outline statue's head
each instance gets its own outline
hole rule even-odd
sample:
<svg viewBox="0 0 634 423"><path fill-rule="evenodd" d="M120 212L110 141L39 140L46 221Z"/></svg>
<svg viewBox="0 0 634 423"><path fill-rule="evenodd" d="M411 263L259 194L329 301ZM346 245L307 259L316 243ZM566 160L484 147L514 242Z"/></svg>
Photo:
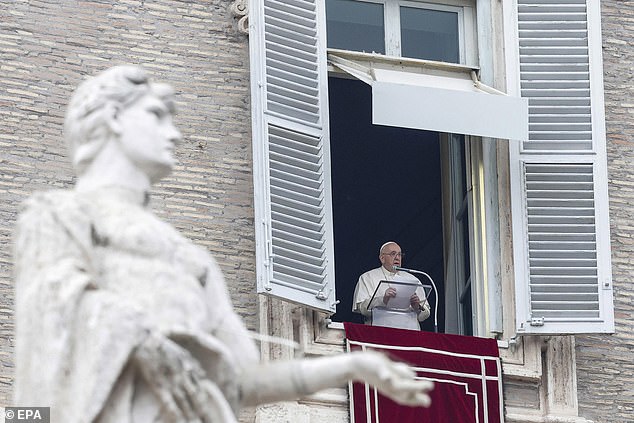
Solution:
<svg viewBox="0 0 634 423"><path fill-rule="evenodd" d="M159 179L171 170L173 163L172 151L175 143L180 140L180 134L172 124L171 117L174 111L173 91L170 86L151 82L143 68L136 66L116 66L84 81L75 91L68 106L65 122L65 136L76 172L80 177L97 156L107 142L114 140L119 141L122 149L140 167L148 167L147 172L153 181Z"/></svg>

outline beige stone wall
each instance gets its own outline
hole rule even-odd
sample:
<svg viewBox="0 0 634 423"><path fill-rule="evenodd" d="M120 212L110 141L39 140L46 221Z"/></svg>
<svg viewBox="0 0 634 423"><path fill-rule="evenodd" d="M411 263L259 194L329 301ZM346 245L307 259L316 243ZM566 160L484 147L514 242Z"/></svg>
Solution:
<svg viewBox="0 0 634 423"><path fill-rule="evenodd" d="M0 0L0 406L10 404L13 335L13 293L10 252L11 236L19 203L35 190L69 187L74 182L61 135L64 108L71 91L84 76L120 63L144 64L159 80L169 81L177 88L180 113L175 120L185 137L177 153L180 163L174 175L154 191L153 204L158 213L216 256L227 278L235 304L251 329L257 326L254 262L248 57L247 38L238 33L228 9L230 0L119 0L115 2L95 0ZM634 44L634 4L628 1L602 0L611 224L613 269L617 331L616 335L578 337L576 350L580 414L597 422L634 422L634 187Z"/></svg>
<svg viewBox="0 0 634 423"><path fill-rule="evenodd" d="M155 190L152 202L155 209L184 233L214 254L226 276L234 302L250 328L256 328L255 266L253 222L249 92L248 38L237 31L234 20L228 10L230 0L152 0L84 1L62 0L1 0L0 5L0 382L0 406L9 405L13 367L13 293L10 249L12 232L20 202L35 190L70 187L73 179L62 136L62 123L66 103L72 90L83 77L113 65L126 63L143 64L156 78L173 84L179 94L177 100L180 111L175 120L185 138L177 153L180 164L173 175Z"/></svg>
<svg viewBox="0 0 634 423"><path fill-rule="evenodd" d="M587 336L577 338L577 367L580 414L597 422L634 422L634 193L634 3L617 0L602 0L602 15L603 51L610 205L611 236L615 309L616 333L610 336Z"/></svg>

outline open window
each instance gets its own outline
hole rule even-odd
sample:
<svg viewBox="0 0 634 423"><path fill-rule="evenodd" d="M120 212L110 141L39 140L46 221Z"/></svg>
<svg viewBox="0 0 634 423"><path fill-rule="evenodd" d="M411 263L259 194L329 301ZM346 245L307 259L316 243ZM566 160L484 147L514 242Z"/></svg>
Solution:
<svg viewBox="0 0 634 423"><path fill-rule="evenodd" d="M338 158L341 143L351 144L358 135L355 131L342 134L340 128L351 125L340 118L346 111L332 111L338 101L352 102L348 108L361 108L361 98L366 99L373 133L382 133L383 159L391 149L404 149L401 159L374 163L366 157L365 168L369 173L391 165L391 171L406 188L406 193L398 194L399 206L408 209L436 210L442 218L439 222L421 212L418 218L425 230L400 227L397 221L380 221L364 226L365 233L383 234L383 238L373 238L371 245L376 247L388 239L396 239L404 249L425 250L427 258L441 257L437 262L417 261L407 256L404 266L423 270L434 278L439 289L438 326L450 333L473 334L482 329L488 307L495 307L487 296L489 289L485 267L486 237L482 235L487 213L481 193L496 186L473 188L471 180L480 180L483 157L471 151L480 151L481 137L508 139L526 139L528 135L528 111L525 99L508 96L479 82L476 67L425 60L384 57L373 54L329 50L329 60L333 69L367 84L372 89L369 97L353 93L341 94L346 85L338 82L336 90L330 89L331 125L335 237L341 241L348 229L337 216L341 208L337 194L341 182L339 166L346 170L353 166L355 151L348 152L346 162L341 165ZM440 153L418 155L415 149L407 150L400 140L404 128L434 133L423 142L432 142ZM338 297L342 302L334 319L349 320L348 312L345 308L350 302L350 285L355 286L351 275L340 275L337 269L337 281L347 281L337 285ZM352 260L336 248L336 262L346 263L344 272L360 258ZM380 211L385 190L376 189L373 210ZM417 237L415 242L405 246L399 236L403 232ZM364 222L367 210L357 210L357 226ZM366 140L355 147L357 151L367 148L372 137L366 135ZM343 75L331 72L330 84ZM377 266L376 253L371 253L373 267ZM399 176L413 173L420 179ZM434 169L437 173L432 176L424 174ZM352 127L358 127L358 118L349 118L356 122ZM430 321L423 328L434 328ZM435 199L428 204L421 199ZM357 277L364 270L357 268ZM355 208L347 204L348 211Z"/></svg>
<svg viewBox="0 0 634 423"><path fill-rule="evenodd" d="M480 237L482 221L474 217L485 213L483 203L471 186L472 169L479 169L480 156L471 154L471 144L478 145L481 136L509 139L528 137L526 100L508 96L481 83L474 59L475 43L473 6L468 2L449 6L426 2L359 2L351 0L327 0L328 32L330 131L337 296L341 300L333 320L360 320L350 311L354 286L360 274L379 265L377 248L387 240L397 240L406 254L403 266L426 271L435 281L439 291L438 321L441 331L473 335L483 309L486 280L482 270L484 238ZM424 323L423 329L433 330L433 318ZM417 50L403 48L416 39ZM356 22L360 15L369 25ZM363 30L377 35L361 36Z"/></svg>
<svg viewBox="0 0 634 423"><path fill-rule="evenodd" d="M512 139L510 151L514 236L512 248L515 253L517 329L525 333L567 333L611 330L611 289L607 227L605 171L600 72L569 72L560 64L578 59L584 47L590 67L600 65L600 43L596 42L598 11L580 6L551 6L546 1L537 8L528 5L504 6L508 80L511 93L532 100L520 134L508 133L522 124L503 129L506 121L490 114L505 112L505 105L472 119L481 109L476 102L461 110L474 96L485 96L492 107L519 101L488 88L478 80L478 39L484 40L475 29L476 2L465 0L428 1L284 0L253 0L250 8L255 208L258 290L339 315L335 297L348 309L341 286L354 286L357 278L339 277L338 271L367 259L375 263L379 242L340 243L337 226L352 220L337 218L339 192L352 197L352 189L338 189L337 163L343 141L332 123L350 109L339 112L332 100L328 111L328 89L349 93L360 108L370 106L370 113L393 120L377 121L374 130L384 133L383 142L397 138L399 149L409 143L418 147L436 146L437 152L412 152L412 157L438 157L440 183L421 182L396 196L429 197L420 187L435 185L441 222L439 252L448 314L455 310L457 332L469 333L468 313L474 318L487 311L481 306L487 291L488 276L484 256L490 235L482 229L487 211L481 191L500 188L482 184L481 137ZM326 5L343 8L328 24L329 31L367 29L368 37L345 38L354 45L335 45L340 51L331 53L331 66L345 71L328 81L326 38ZM576 104L579 91L587 90L591 121L577 125ZM426 124L419 111L430 98L445 111ZM563 37L552 37L558 30L543 23L553 16L573 21ZM371 147L369 143L342 154L344 164L362 158ZM374 213L384 219L409 217L397 203L386 213ZM442 57L422 55L423 40L435 40L428 48L440 46ZM494 127L499 133L477 132L477 124L484 120L487 131ZM360 257L338 259L339 252L348 250ZM422 245L405 251L430 256ZM354 175L342 177L361 185L369 183ZM354 128L360 120L348 117L345 124ZM424 165L399 166L399 173ZM371 203L362 212L364 218L372 213ZM557 121L559 115L573 116L571 121ZM523 136L528 121L531 125L528 138ZM574 292L580 284L591 292ZM442 126L429 127L447 116ZM401 175L386 181L402 182ZM573 202L558 201L571 195ZM399 232L381 238L398 238ZM409 39L418 40L410 49ZM335 279L340 292L335 296Z"/></svg>
<svg viewBox="0 0 634 423"><path fill-rule="evenodd" d="M334 235L335 239L335 265L338 305L333 320L362 322L361 318L351 311L354 288L361 273L379 266L379 245L388 240L397 240L404 251L403 266L427 271L442 290L444 277L441 190L440 134L436 132L374 125L371 119L371 88L363 82L349 78L331 77L329 81L331 154ZM429 319L423 328L433 330L433 325Z"/></svg>

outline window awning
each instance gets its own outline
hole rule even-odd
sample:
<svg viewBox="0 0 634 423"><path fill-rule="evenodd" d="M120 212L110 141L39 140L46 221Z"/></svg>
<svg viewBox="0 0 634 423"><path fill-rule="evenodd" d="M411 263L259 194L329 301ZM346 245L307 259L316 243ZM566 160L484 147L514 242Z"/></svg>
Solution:
<svg viewBox="0 0 634 423"><path fill-rule="evenodd" d="M374 124L505 139L528 140L528 99L510 96L478 81L477 69L468 66L411 59L391 58L376 54L329 50L328 56L329 64L372 86L372 111Z"/></svg>

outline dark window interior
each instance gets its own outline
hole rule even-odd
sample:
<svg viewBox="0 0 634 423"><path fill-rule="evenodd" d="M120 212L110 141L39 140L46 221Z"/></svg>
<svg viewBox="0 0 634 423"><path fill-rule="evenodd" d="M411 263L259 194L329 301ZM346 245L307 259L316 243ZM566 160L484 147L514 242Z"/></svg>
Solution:
<svg viewBox="0 0 634 423"><path fill-rule="evenodd" d="M389 240L398 241L405 255L402 266L424 271L432 277L440 292L438 318L440 331L444 331L444 283L439 133L375 125L371 124L371 88L361 81L332 77L329 79L330 135L333 201L336 283L337 297L340 301L333 321L363 322L360 316L351 311L354 288L361 273L379 266L378 251L381 244ZM423 329L433 331L433 309L432 316L423 323ZM432 307L435 301L430 296ZM421 276L423 283L429 283Z"/></svg>

